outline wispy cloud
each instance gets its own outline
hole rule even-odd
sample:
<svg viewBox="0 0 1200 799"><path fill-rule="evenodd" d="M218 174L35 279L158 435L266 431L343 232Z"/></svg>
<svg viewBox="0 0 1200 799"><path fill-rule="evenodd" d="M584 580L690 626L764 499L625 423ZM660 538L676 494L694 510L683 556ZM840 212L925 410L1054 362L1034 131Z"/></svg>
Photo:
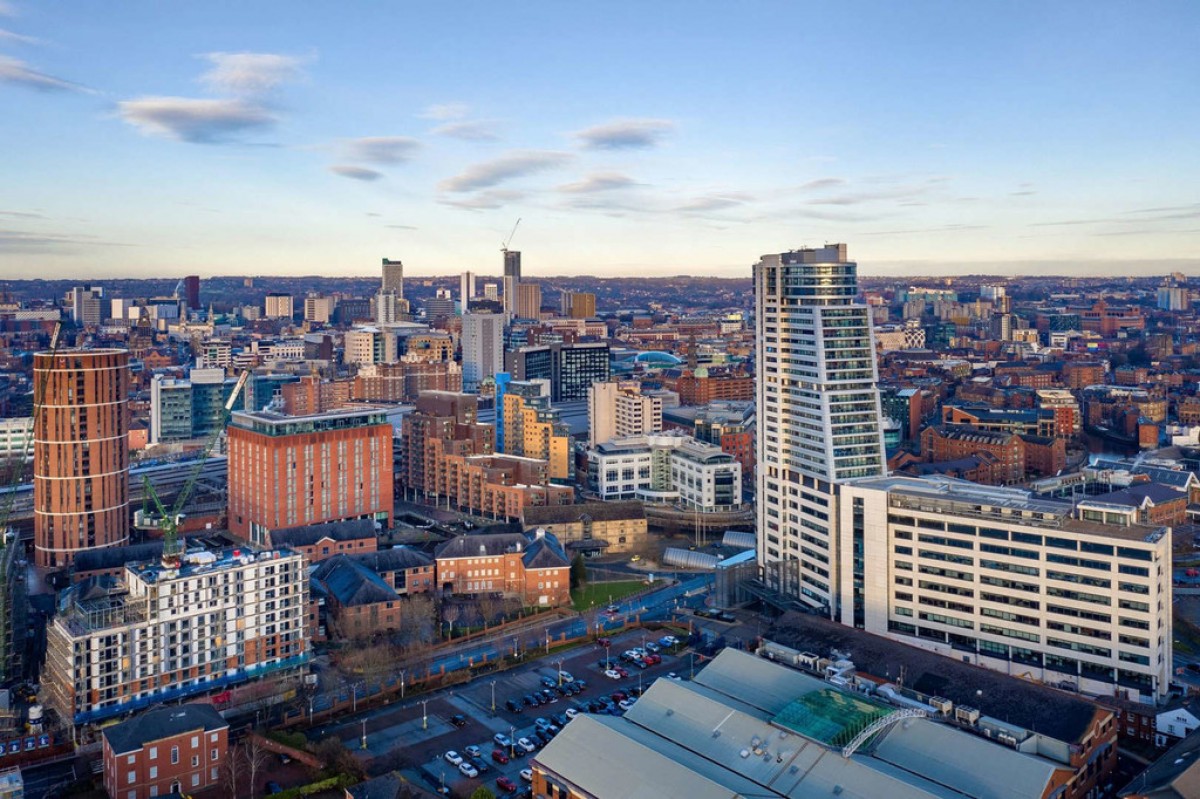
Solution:
<svg viewBox="0 0 1200 799"><path fill-rule="evenodd" d="M750 195L739 192L729 192L706 195L696 198L674 209L686 213L703 213L723 210L744 205L753 199Z"/></svg>
<svg viewBox="0 0 1200 799"><path fill-rule="evenodd" d="M470 110L466 104L454 102L449 103L437 104L428 107L419 115L421 118L444 121L448 120L461 119L467 116Z"/></svg>
<svg viewBox="0 0 1200 799"><path fill-rule="evenodd" d="M131 245L119 242L107 241L93 235L69 233L36 233L22 230L0 229L0 252L38 252L48 250L62 250L85 246L90 247L122 247Z"/></svg>
<svg viewBox="0 0 1200 799"><path fill-rule="evenodd" d="M444 198L439 201L443 204L468 210L492 210L501 208L511 203L522 200L527 195L523 192L508 190L487 190L466 198Z"/></svg>
<svg viewBox="0 0 1200 799"><path fill-rule="evenodd" d="M674 123L668 120L658 119L620 119L581 130L573 134L588 149L640 149L654 147L668 134L674 130Z"/></svg>
<svg viewBox="0 0 1200 799"><path fill-rule="evenodd" d="M392 229L409 230L419 230L416 226L400 224L388 224L384 226Z"/></svg>
<svg viewBox="0 0 1200 799"><path fill-rule="evenodd" d="M0 210L0 216L15 218L32 219L43 219L47 218L43 214L31 212Z"/></svg>
<svg viewBox="0 0 1200 799"><path fill-rule="evenodd" d="M607 172L591 174L581 180L559 186L557 191L573 194L587 194L599 192L606 192L633 187L639 185L632 178L620 173Z"/></svg>
<svg viewBox="0 0 1200 799"><path fill-rule="evenodd" d="M0 0L0 16L7 17L17 17L17 12L15 6L7 0Z"/></svg>
<svg viewBox="0 0 1200 799"><path fill-rule="evenodd" d="M292 56L268 53L238 53L212 52L201 56L213 64L212 68L201 76L200 81L219 94L229 94L239 96L254 96L269 93L284 83L298 78L301 73L302 60Z"/></svg>
<svg viewBox="0 0 1200 799"><path fill-rule="evenodd" d="M399 136L378 136L376 137L363 137L346 141L343 147L345 157L350 160L382 165L397 164L407 162L420 147L420 143L416 139Z"/></svg>
<svg viewBox="0 0 1200 799"><path fill-rule="evenodd" d="M95 93L90 88L36 70L20 59L0 55L0 83L6 83L43 92L62 92Z"/></svg>
<svg viewBox="0 0 1200 799"><path fill-rule="evenodd" d="M469 166L457 175L442 181L440 187L444 192L463 193L489 188L506 181L550 170L561 166L570 160L570 155L562 152L538 150L539 151L516 151L498 158Z"/></svg>
<svg viewBox="0 0 1200 799"><path fill-rule="evenodd" d="M835 177L826 177L813 180L800 185L799 189L803 191L817 191L840 187L846 185L847 181L843 178Z"/></svg>
<svg viewBox="0 0 1200 799"><path fill-rule="evenodd" d="M39 45L43 43L40 39L33 37L20 34L15 32L0 28L0 41L11 42L11 43L27 45Z"/></svg>
<svg viewBox="0 0 1200 799"><path fill-rule="evenodd" d="M144 97L139 99L123 101L118 104L118 112L122 119L145 134L194 143L218 143L235 139L239 134L269 127L277 121L275 115L259 104L235 99L220 99L214 100L177 97Z"/></svg>
<svg viewBox="0 0 1200 799"><path fill-rule="evenodd" d="M339 176L361 181L374 181L384 177L383 173L370 169L356 166L346 165L334 165L329 167L329 171Z"/></svg>
<svg viewBox="0 0 1200 799"><path fill-rule="evenodd" d="M465 120L448 122L432 129L432 134L468 141L494 141L500 138L496 130L496 122L489 120Z"/></svg>
<svg viewBox="0 0 1200 799"><path fill-rule="evenodd" d="M876 231L868 231L855 234L865 236L903 235L914 234L947 233L987 229L985 225L952 224L948 225L922 228Z"/></svg>

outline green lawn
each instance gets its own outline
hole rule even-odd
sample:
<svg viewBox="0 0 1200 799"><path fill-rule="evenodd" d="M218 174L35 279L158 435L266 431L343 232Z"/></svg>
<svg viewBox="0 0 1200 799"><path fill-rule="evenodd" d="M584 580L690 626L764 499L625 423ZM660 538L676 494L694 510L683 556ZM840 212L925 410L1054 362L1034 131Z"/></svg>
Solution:
<svg viewBox="0 0 1200 799"><path fill-rule="evenodd" d="M631 580L618 582L590 583L571 592L573 606L575 610L582 611L588 610L593 607L600 608L606 607L610 602L616 602L622 598L635 593L647 587L643 580Z"/></svg>

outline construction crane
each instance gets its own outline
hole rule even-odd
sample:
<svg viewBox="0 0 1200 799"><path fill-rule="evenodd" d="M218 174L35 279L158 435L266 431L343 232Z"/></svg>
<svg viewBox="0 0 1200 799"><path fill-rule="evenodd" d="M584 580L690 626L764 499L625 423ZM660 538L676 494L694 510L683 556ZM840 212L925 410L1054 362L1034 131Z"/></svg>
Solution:
<svg viewBox="0 0 1200 799"><path fill-rule="evenodd" d="M21 454L14 464L5 503L0 515L0 530L3 534L0 544L0 682L9 682L15 676L9 672L13 654L9 648L16 649L19 643L10 640L14 631L13 617L16 612L25 610L26 603L10 603L12 587L9 581L21 578L11 574L20 548L19 539L15 531L9 531L9 523L17 495L17 489L24 477L25 465L29 457L36 425L44 397L50 369L46 369L34 389L32 415L33 425L25 437ZM52 368L61 338L62 323L56 320L50 337L49 360Z"/></svg>
<svg viewBox="0 0 1200 799"><path fill-rule="evenodd" d="M151 520L143 514L138 525L141 529L161 529L163 544L162 563L165 568L178 568L182 557L184 545L179 533L179 527L184 517L182 511L194 490L206 463L224 430L235 403L250 375L250 370L245 370L241 374L223 408L222 417L206 444L189 477L182 487L171 509L167 509L155 490L148 475L143 478L145 496L152 502L157 512L157 519Z"/></svg>
<svg viewBox="0 0 1200 799"><path fill-rule="evenodd" d="M522 218L518 218L510 234L502 244L501 253L507 253L512 240L519 225Z"/></svg>

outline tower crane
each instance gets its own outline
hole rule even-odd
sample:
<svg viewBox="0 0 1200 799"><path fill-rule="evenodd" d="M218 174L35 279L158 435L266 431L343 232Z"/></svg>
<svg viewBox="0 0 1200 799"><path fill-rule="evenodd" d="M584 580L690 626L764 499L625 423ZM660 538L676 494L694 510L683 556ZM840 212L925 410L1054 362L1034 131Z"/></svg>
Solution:
<svg viewBox="0 0 1200 799"><path fill-rule="evenodd" d="M510 234L502 244L501 253L507 253L512 240L519 225L522 218L518 218Z"/></svg>
<svg viewBox="0 0 1200 799"><path fill-rule="evenodd" d="M22 452L13 468L4 505L0 513L0 529L3 533L0 543L0 682L8 682L15 676L10 673L11 654L10 645L14 650L18 644L14 641L10 642L13 631L13 613L25 610L24 603L10 605L11 592L10 581L15 578L11 573L20 547L18 537L15 532L9 530L9 522L17 495L17 489L24 477L25 465L33 442L34 428L31 428L24 440ZM46 370L34 388L32 418L35 428L44 398L46 385L50 370ZM60 343L62 327L61 321L56 321L50 337L49 351L51 368Z"/></svg>
<svg viewBox="0 0 1200 799"><path fill-rule="evenodd" d="M191 496L207 461L225 428L235 403L250 375L250 370L245 370L241 374L223 408L221 420L207 442L190 475L182 487L171 509L167 509L150 482L148 475L143 478L144 494L155 507L158 517L154 522L146 520L139 527L161 530L163 543L162 563L165 568L178 568L183 552L183 542L179 534L179 527L184 517L182 510Z"/></svg>

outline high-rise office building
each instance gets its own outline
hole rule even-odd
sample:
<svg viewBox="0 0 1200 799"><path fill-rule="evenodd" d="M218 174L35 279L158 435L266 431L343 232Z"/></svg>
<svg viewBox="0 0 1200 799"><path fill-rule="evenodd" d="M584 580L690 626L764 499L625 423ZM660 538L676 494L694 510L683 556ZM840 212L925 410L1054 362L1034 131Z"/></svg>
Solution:
<svg viewBox="0 0 1200 799"><path fill-rule="evenodd" d="M607 381L611 373L609 346L605 341L571 344L558 343L521 348L506 354L508 370L516 380L546 379L550 381L552 401L556 403L587 400L589 388L593 383Z"/></svg>
<svg viewBox="0 0 1200 799"><path fill-rule="evenodd" d="M34 530L35 558L38 565L53 568L69 565L76 552L126 544L129 530L129 472L128 439L129 353L122 349L66 350L35 354L33 376L36 412L34 424Z"/></svg>
<svg viewBox="0 0 1200 799"><path fill-rule="evenodd" d="M177 442L209 437L224 427L224 406L237 383L236 378L227 378L224 368L195 368L190 370L188 380L155 375L151 383L151 401L149 443L154 444ZM239 395L233 408L241 409L243 397Z"/></svg>
<svg viewBox="0 0 1200 799"><path fill-rule="evenodd" d="M440 318L447 318L455 315L455 304L449 289L438 289L435 297L426 299L424 303L425 317L428 322Z"/></svg>
<svg viewBox="0 0 1200 799"><path fill-rule="evenodd" d="M540 284L534 283L522 283L517 286L517 295L515 313L518 318L536 320L540 318L542 297Z"/></svg>
<svg viewBox="0 0 1200 799"><path fill-rule="evenodd" d="M504 317L498 314L477 314L471 313L463 316L462 337L462 358L464 390L469 392L478 391L483 380L490 377L503 370L504 349L503 340Z"/></svg>
<svg viewBox="0 0 1200 799"><path fill-rule="evenodd" d="M465 314L469 311L470 301L476 297L476 273L467 270L460 275L460 313Z"/></svg>
<svg viewBox="0 0 1200 799"><path fill-rule="evenodd" d="M511 317L516 313L517 287L521 281L521 252L504 249L503 253L504 259L503 284L503 308L506 316Z"/></svg>
<svg viewBox="0 0 1200 799"><path fill-rule="evenodd" d="M393 429L382 409L358 410L351 409L301 416L286 416L272 412L234 412L228 431L228 462L229 530L235 535L258 544L265 542L269 531L325 522L367 518L388 527L393 517Z"/></svg>
<svg viewBox="0 0 1200 799"><path fill-rule="evenodd" d="M101 324L108 315L103 287L82 286L73 288L69 293L70 312L72 321L79 326L95 326Z"/></svg>
<svg viewBox="0 0 1200 799"><path fill-rule="evenodd" d="M403 289L403 265L401 261L392 261L386 258L382 258L382 275L381 290L385 292L390 291L394 291L399 298L403 298L404 294Z"/></svg>
<svg viewBox="0 0 1200 799"><path fill-rule="evenodd" d="M273 292L267 294L264 303L264 316L268 318L291 319L294 313L293 304L293 298L290 294Z"/></svg>
<svg viewBox="0 0 1200 799"><path fill-rule="evenodd" d="M596 294L589 292L574 292L564 291L561 296L561 314L566 317L576 319L587 319L596 316Z"/></svg>
<svg viewBox="0 0 1200 799"><path fill-rule="evenodd" d="M184 299L189 309L194 310L200 309L200 278L196 275L190 275L183 278Z"/></svg>
<svg viewBox="0 0 1200 799"><path fill-rule="evenodd" d="M844 243L763 256L754 269L757 334L757 516L759 561L768 584L776 590L836 614L837 587L843 560L861 554L839 551L836 524L838 483L855 478L885 475L886 471L880 404L869 307L857 301L856 263L848 261Z"/></svg>
<svg viewBox="0 0 1200 799"><path fill-rule="evenodd" d="M331 321L336 304L336 298L334 297L311 294L305 297L304 306L304 317L305 321L322 324L327 324Z"/></svg>

